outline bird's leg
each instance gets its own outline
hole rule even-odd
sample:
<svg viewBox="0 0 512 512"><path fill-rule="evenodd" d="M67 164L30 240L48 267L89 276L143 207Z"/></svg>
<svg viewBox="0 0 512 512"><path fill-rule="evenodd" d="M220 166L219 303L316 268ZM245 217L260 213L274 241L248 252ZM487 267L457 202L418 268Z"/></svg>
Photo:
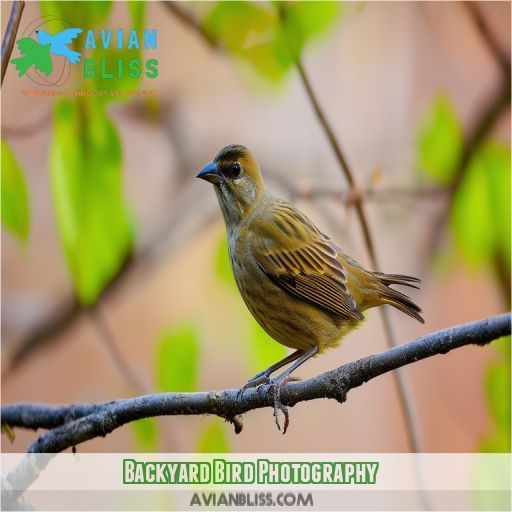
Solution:
<svg viewBox="0 0 512 512"><path fill-rule="evenodd" d="M288 408L282 404L280 396L281 388L288 382L295 379L290 374L310 358L314 356L318 351L318 347L315 346L304 352L297 359L289 368L274 378L270 380L271 387L274 400L274 416L278 429L281 430L279 419L279 410L282 412L285 418L283 429L283 434L285 434L289 424L289 417Z"/></svg>
<svg viewBox="0 0 512 512"><path fill-rule="evenodd" d="M281 360L272 365L268 368L249 379L246 383L239 391L237 395L237 402L242 396L244 391L249 388L259 386L263 384L268 384L270 381L269 377L272 373L300 357L304 352L300 350L298 350L290 354Z"/></svg>

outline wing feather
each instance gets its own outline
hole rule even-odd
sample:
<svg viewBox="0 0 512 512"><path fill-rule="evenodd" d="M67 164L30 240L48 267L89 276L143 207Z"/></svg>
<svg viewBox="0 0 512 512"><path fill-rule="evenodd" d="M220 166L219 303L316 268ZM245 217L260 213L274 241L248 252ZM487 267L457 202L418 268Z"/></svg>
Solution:
<svg viewBox="0 0 512 512"><path fill-rule="evenodd" d="M264 214L253 220L253 231L255 235L251 244L252 252L259 266L272 281L290 294L317 305L330 312L357 320L361 320L363 316L346 285L347 281L346 271L338 259L337 249L327 236L320 232L310 220L292 206L282 201L273 201L268 207Z"/></svg>
<svg viewBox="0 0 512 512"><path fill-rule="evenodd" d="M79 33L83 32L83 30L79 28L71 28L63 30L54 36L58 41L59 43L67 45L67 44L71 44L73 39L77 37Z"/></svg>

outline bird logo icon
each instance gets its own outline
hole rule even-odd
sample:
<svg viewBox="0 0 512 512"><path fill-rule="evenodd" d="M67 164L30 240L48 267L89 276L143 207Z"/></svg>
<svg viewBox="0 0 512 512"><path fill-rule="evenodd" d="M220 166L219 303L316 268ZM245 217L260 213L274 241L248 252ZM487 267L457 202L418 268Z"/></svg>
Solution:
<svg viewBox="0 0 512 512"><path fill-rule="evenodd" d="M58 34L53 35L43 30L35 30L37 40L30 37L23 38L17 41L18 47L21 57L11 60L18 72L19 76L23 76L31 66L48 76L50 75L53 69L53 63L50 56L51 54L63 57L73 64L79 63L81 53L71 50L68 46L83 30L79 28L71 28L60 31Z"/></svg>

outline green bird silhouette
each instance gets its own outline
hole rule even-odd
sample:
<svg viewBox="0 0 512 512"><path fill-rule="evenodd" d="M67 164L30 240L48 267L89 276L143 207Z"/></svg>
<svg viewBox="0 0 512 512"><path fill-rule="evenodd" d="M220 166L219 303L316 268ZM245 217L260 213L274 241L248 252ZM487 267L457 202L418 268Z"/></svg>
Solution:
<svg viewBox="0 0 512 512"><path fill-rule="evenodd" d="M24 38L17 41L18 49L22 56L22 57L11 60L19 73L19 76L23 76L32 65L47 76L49 76L53 69L53 65L50 54L51 45L42 45L32 38Z"/></svg>

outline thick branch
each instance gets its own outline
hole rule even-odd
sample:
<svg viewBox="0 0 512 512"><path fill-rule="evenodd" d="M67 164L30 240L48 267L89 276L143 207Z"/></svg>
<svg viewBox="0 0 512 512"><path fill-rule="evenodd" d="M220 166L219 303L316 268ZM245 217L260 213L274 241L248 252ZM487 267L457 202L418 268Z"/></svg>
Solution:
<svg viewBox="0 0 512 512"><path fill-rule="evenodd" d="M26 2L14 0L13 3L4 39L2 43L1 52L1 84L3 84L4 78L14 45L23 10Z"/></svg>
<svg viewBox="0 0 512 512"><path fill-rule="evenodd" d="M273 407L274 399L267 385L256 389L248 389L238 401L236 389L194 393L172 393L148 395L100 404L81 404L62 407L55 407L36 404L14 404L1 407L2 423L14 427L51 429L29 447L29 452L59 452L95 437L104 436L125 424L142 418L166 415L188 415L213 414L232 421L241 414L257 408ZM331 398L343 403L349 391L383 374L417 361L467 345L484 345L511 332L510 314L508 313L475 322L460 325L424 336L410 342L347 364L308 380L289 383L282 390L281 397L284 404L292 406L300 402L322 398Z"/></svg>

